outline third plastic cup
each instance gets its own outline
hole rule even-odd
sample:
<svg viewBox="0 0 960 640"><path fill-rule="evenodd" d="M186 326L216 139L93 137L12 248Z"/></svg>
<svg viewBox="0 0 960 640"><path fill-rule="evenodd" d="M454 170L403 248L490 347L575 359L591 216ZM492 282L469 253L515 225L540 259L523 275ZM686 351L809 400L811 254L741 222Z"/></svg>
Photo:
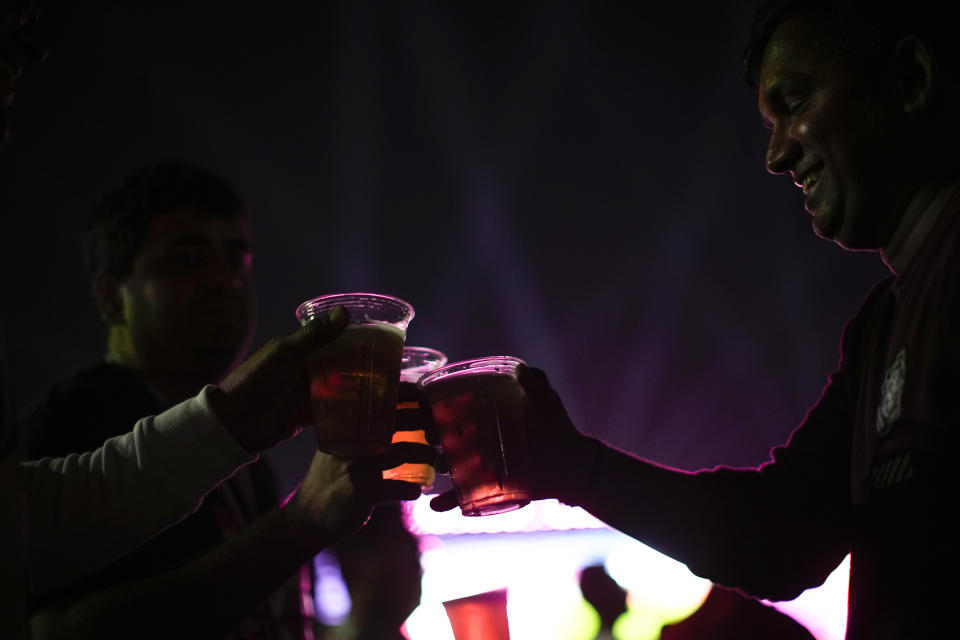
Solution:
<svg viewBox="0 0 960 640"><path fill-rule="evenodd" d="M505 356L494 356L449 364L423 376L418 383L428 400L450 470L451 478L462 513L467 516L489 515L517 509L529 503L531 497L523 403L524 392L516 377L516 369L522 363L521 359Z"/></svg>
<svg viewBox="0 0 960 640"><path fill-rule="evenodd" d="M400 378L402 382L416 383L422 376L446 364L447 356L438 350L422 347L404 347L403 349ZM383 477L387 479L400 480L419 484L426 489L432 487L435 477L435 471L433 465L420 463L404 463L397 467L383 471ZM395 430L392 442L412 442L427 444L425 429ZM419 408L417 401L402 401L397 406L398 410Z"/></svg>

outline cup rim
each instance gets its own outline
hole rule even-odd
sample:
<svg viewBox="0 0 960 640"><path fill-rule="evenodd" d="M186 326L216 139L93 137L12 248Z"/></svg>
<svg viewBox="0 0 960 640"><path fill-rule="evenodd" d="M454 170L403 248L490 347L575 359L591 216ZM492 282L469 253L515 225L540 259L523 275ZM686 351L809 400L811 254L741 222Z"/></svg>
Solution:
<svg viewBox="0 0 960 640"><path fill-rule="evenodd" d="M440 350L428 347L412 346L403 345L403 353L409 352L423 353L438 356L437 360L442 360L443 364L440 365L441 367L446 365L449 361L447 355Z"/></svg>
<svg viewBox="0 0 960 640"><path fill-rule="evenodd" d="M405 330L416 313L411 304L400 298L386 294L366 292L348 292L344 293L327 294L309 299L301 303L295 311L296 318L302 324L311 316L331 309L337 306L345 306L349 312L351 308L351 303L368 302L380 302L394 307L397 312L399 319L388 323ZM373 324L370 322L363 322L354 314L350 314L350 324Z"/></svg>
<svg viewBox="0 0 960 640"><path fill-rule="evenodd" d="M442 351L428 347L410 346L403 346L401 358L401 369L400 373L402 381L416 383L420 377L441 367L446 365L449 361L447 355ZM429 357L432 356L440 363L430 368L428 368L431 363L422 363L416 366L405 366L404 358L411 352L418 354L423 354Z"/></svg>
<svg viewBox="0 0 960 640"><path fill-rule="evenodd" d="M442 378L454 375L464 375L468 373L501 373L514 376L518 365L527 364L521 359L514 356L487 356L450 363L425 374L417 381L418 387L422 388L433 383Z"/></svg>

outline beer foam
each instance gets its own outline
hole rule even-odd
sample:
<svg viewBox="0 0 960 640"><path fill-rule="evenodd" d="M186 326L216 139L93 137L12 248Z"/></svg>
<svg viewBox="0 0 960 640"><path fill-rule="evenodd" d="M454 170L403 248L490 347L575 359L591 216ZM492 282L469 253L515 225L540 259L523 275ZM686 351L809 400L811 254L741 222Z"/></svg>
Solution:
<svg viewBox="0 0 960 640"><path fill-rule="evenodd" d="M385 331L391 334L402 342L405 338L405 332L401 329L390 323L381 321L375 321L359 324L349 324L344 331L368 330L372 329Z"/></svg>

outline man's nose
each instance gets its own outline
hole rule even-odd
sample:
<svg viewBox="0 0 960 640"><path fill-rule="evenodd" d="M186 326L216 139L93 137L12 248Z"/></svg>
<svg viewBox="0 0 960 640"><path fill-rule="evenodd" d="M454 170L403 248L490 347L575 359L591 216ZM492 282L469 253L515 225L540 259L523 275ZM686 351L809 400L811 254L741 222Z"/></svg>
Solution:
<svg viewBox="0 0 960 640"><path fill-rule="evenodd" d="M223 254L219 254L212 260L207 273L208 281L211 286L218 286L239 289L243 288L247 283L249 270L247 264L239 262L228 254Z"/></svg>
<svg viewBox="0 0 960 640"><path fill-rule="evenodd" d="M768 142L765 159L766 169L773 174L784 174L794 168L801 154L801 147L799 143L790 133L788 129L777 126L772 131Z"/></svg>

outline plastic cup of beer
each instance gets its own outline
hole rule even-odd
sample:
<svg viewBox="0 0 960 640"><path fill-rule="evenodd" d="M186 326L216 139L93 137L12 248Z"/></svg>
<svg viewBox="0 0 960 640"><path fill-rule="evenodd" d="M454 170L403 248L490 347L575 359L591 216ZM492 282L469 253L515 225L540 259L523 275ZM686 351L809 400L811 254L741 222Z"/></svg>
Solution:
<svg viewBox="0 0 960 640"><path fill-rule="evenodd" d="M415 383L425 374L446 364L448 356L437 350L425 347L405 346L402 352L400 381ZM421 463L404 463L397 467L383 471L383 478L416 483L427 489L432 487L435 477L435 471L433 465ZM411 442L427 444L425 429L394 431L392 442ZM415 409L419 406L416 401L398 402L397 409Z"/></svg>
<svg viewBox="0 0 960 640"><path fill-rule="evenodd" d="M310 356L307 363L310 380L310 396L317 439L318 449L338 456L353 457L385 452L389 447L395 427L402 350L407 327L414 315L413 307L405 301L390 296L370 293L346 293L321 296L302 303L295 312L301 324L338 306L346 307L349 315L349 324L342 334Z"/></svg>
<svg viewBox="0 0 960 640"><path fill-rule="evenodd" d="M493 356L449 364L423 376L418 383L427 398L450 470L451 479L463 516L480 516L505 512L525 506L531 499L529 468L523 404L524 392L516 377L516 370L523 360L506 356Z"/></svg>

